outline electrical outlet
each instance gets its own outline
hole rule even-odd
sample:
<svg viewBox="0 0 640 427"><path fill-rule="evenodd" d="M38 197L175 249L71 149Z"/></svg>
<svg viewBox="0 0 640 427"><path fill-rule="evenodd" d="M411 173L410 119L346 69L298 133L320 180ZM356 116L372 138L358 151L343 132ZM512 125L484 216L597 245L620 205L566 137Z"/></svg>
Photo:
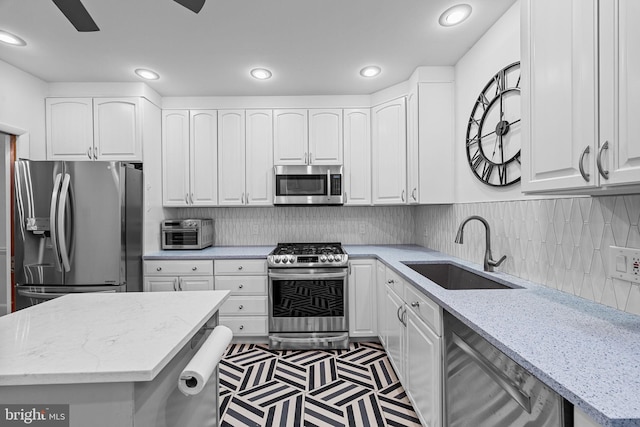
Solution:
<svg viewBox="0 0 640 427"><path fill-rule="evenodd" d="M359 233L362 234L366 234L366 224L364 223L360 223L359 226Z"/></svg>
<svg viewBox="0 0 640 427"><path fill-rule="evenodd" d="M429 228L425 227L424 232L424 237L428 237L428 229Z"/></svg>
<svg viewBox="0 0 640 427"><path fill-rule="evenodd" d="M254 235L258 235L259 233L259 228L258 224L252 224L251 226L252 234Z"/></svg>
<svg viewBox="0 0 640 427"><path fill-rule="evenodd" d="M640 283L640 249L612 246L610 246L609 257L609 270L611 273L612 278L616 278L633 282Z"/></svg>

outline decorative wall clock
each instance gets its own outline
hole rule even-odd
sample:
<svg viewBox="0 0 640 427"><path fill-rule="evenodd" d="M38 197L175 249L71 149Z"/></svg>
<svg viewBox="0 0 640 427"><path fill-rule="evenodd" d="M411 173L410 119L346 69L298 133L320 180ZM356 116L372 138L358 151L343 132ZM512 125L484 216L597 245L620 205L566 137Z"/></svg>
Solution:
<svg viewBox="0 0 640 427"><path fill-rule="evenodd" d="M521 130L520 83L520 62L515 62L498 71L486 85L478 97L473 107L468 124L466 138L466 148L468 163L475 177L487 185L498 187L504 187L520 181L521 175Z"/></svg>

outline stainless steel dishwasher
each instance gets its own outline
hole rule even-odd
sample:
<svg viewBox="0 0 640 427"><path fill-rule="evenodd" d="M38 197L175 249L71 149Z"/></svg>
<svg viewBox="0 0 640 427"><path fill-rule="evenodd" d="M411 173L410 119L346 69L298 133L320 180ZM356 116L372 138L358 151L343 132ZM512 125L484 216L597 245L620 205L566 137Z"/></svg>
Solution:
<svg viewBox="0 0 640 427"><path fill-rule="evenodd" d="M445 394L445 426L453 427L568 427L573 425L573 414L571 404L463 323L448 312L444 312L445 361L444 366Z"/></svg>

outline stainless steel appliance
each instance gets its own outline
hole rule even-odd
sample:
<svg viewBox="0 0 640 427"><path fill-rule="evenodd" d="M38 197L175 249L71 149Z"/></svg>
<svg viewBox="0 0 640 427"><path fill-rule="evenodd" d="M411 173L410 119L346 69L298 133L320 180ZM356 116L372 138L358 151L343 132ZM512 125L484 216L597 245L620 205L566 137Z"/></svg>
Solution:
<svg viewBox="0 0 640 427"><path fill-rule="evenodd" d="M444 332L445 354L444 376L445 382L445 425L452 427L565 427L573 426L572 409L568 402L499 350L448 312L444 312Z"/></svg>
<svg viewBox="0 0 640 427"><path fill-rule="evenodd" d="M162 249L202 249L213 245L214 236L213 219L184 219L182 220L164 220L161 224Z"/></svg>
<svg viewBox="0 0 640 427"><path fill-rule="evenodd" d="M15 256L16 308L21 309L68 293L83 292L103 292L142 291L142 223L143 201L142 165L116 162L62 162L17 160L15 166L14 236Z"/></svg>
<svg viewBox="0 0 640 427"><path fill-rule="evenodd" d="M281 243L267 256L269 283L269 346L273 349L312 349L323 348L348 349L348 255L343 249L340 243Z"/></svg>
<svg viewBox="0 0 640 427"><path fill-rule="evenodd" d="M274 166L274 205L342 205L344 201L343 182L342 178L343 166L321 165L312 165L308 166L296 165L288 166Z"/></svg>

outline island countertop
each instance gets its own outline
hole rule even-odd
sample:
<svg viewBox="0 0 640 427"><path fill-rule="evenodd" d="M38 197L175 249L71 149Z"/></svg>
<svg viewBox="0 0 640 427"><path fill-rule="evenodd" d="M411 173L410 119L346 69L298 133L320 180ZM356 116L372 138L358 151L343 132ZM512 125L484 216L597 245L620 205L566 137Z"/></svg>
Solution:
<svg viewBox="0 0 640 427"><path fill-rule="evenodd" d="M151 381L216 312L228 296L228 291L200 291L194 292L104 293L71 294L11 314L0 318L0 386L19 385L124 382Z"/></svg>

